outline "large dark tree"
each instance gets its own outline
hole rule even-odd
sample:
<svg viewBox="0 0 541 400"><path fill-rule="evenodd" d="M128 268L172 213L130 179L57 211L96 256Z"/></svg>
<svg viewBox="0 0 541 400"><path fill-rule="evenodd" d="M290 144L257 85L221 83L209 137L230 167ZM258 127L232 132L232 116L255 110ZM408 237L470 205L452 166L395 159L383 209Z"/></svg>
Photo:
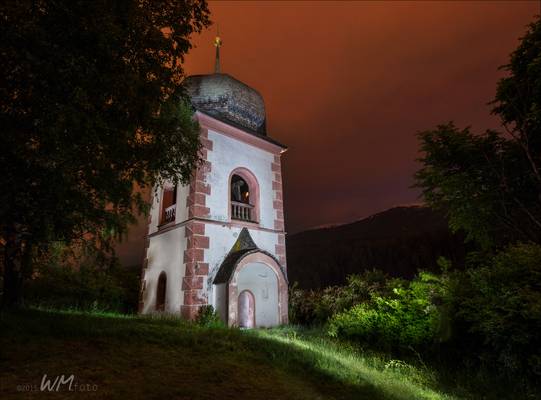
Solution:
<svg viewBox="0 0 541 400"><path fill-rule="evenodd" d="M459 129L450 123L419 134L423 155L420 159L422 166L416 175L417 185L422 188L424 197L430 206L447 211L452 229L465 229L469 237L488 247L515 241L531 240L541 244L541 21L538 17L529 27L519 46L511 55L509 64L502 68L509 74L498 82L496 98L493 102L493 113L501 117L503 133L489 131L478 136L467 129Z"/></svg>
<svg viewBox="0 0 541 400"><path fill-rule="evenodd" d="M4 275L3 306L14 306L20 304L23 279L31 274L33 254L54 241L71 242L82 239L96 241L104 249L113 235L123 233L137 212L146 212L147 206L137 188L151 186L164 179L186 182L198 160L199 141L197 124L193 120L182 86L183 72L181 62L190 48L190 35L199 32L210 23L207 6L204 0L165 1L153 0L41 0L25 1L3 1L0 7L0 149L0 222Z"/></svg>

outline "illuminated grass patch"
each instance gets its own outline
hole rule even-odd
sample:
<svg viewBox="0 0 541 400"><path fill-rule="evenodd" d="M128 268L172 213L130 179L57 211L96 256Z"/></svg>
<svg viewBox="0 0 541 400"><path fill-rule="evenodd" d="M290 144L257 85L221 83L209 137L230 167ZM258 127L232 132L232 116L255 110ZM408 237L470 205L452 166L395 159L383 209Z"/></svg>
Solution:
<svg viewBox="0 0 541 400"><path fill-rule="evenodd" d="M374 358L366 357L345 346L338 346L321 338L298 333L293 328L245 331L222 328L203 328L174 317L145 317L118 315L107 313L86 314L74 311L62 312L31 310L15 314L0 314L0 399L21 398L17 386L28 384L38 385L43 375L73 374L77 382L97 385L98 389L96 393L85 393L86 397L99 399L152 398L212 399L218 398L259 399L363 399L371 400L392 399L450 399L451 397L430 389L428 375L400 363L393 365ZM55 398L73 398L73 392L55 392Z"/></svg>
<svg viewBox="0 0 541 400"><path fill-rule="evenodd" d="M346 345L334 343L321 338L298 335L295 330L255 330L251 334L269 341L286 345L285 349L299 350L301 356L290 354L282 354L278 357L293 363L306 363L346 384L364 386L368 382L382 394L383 398L401 399L455 399L455 397L431 389L429 385L434 384L434 375L429 371L424 371L398 360L385 361L373 356L363 356Z"/></svg>

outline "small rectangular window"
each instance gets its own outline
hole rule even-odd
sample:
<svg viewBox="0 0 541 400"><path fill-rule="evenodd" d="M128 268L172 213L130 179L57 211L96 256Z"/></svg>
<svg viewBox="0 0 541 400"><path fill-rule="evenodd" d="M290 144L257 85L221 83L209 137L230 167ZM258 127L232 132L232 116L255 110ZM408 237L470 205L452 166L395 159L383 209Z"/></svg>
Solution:
<svg viewBox="0 0 541 400"><path fill-rule="evenodd" d="M161 224L171 223L175 221L176 213L177 186L166 187L163 191L162 202Z"/></svg>

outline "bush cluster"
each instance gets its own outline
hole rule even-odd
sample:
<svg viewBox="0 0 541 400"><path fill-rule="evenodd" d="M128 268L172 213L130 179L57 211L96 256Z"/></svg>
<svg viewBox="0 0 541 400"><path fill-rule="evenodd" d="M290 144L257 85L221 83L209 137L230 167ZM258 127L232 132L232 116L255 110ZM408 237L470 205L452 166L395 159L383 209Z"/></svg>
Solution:
<svg viewBox="0 0 541 400"><path fill-rule="evenodd" d="M47 260L39 264L32 278L27 281L24 288L25 304L29 306L58 309L74 309L84 311L100 311L130 313L136 312L137 308L140 282L140 268L125 268L114 262L104 263L94 257L85 259L79 266L75 267L72 262L67 262L60 257L52 256Z"/></svg>
<svg viewBox="0 0 541 400"><path fill-rule="evenodd" d="M465 325L468 333L482 340L482 359L485 363L499 366L501 370L517 374L527 374L534 377L541 384L541 246L532 244L519 244L511 247L495 256L487 263L483 263L467 271L461 286L457 289L455 299L456 319Z"/></svg>
<svg viewBox="0 0 541 400"><path fill-rule="evenodd" d="M347 284L343 286L333 286L320 290L304 290L298 289L295 284L290 290L289 306L290 316L290 321L298 324L307 325L321 325L326 323L331 317L356 305L369 301L372 297L377 295L384 296L391 293L393 285L399 286L403 284L403 280L396 278L392 279L380 270L366 270L362 274L354 275L350 275L347 279Z"/></svg>
<svg viewBox="0 0 541 400"><path fill-rule="evenodd" d="M373 294L370 300L356 305L345 311L335 314L329 321L328 331L331 336L357 340L379 347L416 346L428 344L434 341L438 332L440 317L440 313L434 298L441 297L442 285L441 279L434 275L427 273L420 273L418 277L409 283L404 283L393 288L392 293L386 296Z"/></svg>
<svg viewBox="0 0 541 400"><path fill-rule="evenodd" d="M532 243L512 245L491 256L479 254L470 257L464 270L450 270L448 261L440 260L442 272L438 274L421 272L411 281L392 279L377 271L351 276L344 287L333 287L320 291L304 291L293 288L290 305L292 322L304 324L326 324L327 333L332 337L391 352L409 348L428 358L454 358L463 364L509 376L523 376L530 382L541 382L541 272L541 246Z"/></svg>

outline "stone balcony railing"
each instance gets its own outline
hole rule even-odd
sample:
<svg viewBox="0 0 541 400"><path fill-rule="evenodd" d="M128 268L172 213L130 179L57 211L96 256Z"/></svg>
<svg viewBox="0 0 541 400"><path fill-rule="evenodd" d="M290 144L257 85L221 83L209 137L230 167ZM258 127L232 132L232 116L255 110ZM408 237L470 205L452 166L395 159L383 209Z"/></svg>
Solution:
<svg viewBox="0 0 541 400"><path fill-rule="evenodd" d="M254 206L249 204L239 202L231 201L231 217L232 219L245 221L254 222L255 217L254 212Z"/></svg>
<svg viewBox="0 0 541 400"><path fill-rule="evenodd" d="M173 204L165 209L164 214L163 224L164 224L175 221L176 213L176 204Z"/></svg>

